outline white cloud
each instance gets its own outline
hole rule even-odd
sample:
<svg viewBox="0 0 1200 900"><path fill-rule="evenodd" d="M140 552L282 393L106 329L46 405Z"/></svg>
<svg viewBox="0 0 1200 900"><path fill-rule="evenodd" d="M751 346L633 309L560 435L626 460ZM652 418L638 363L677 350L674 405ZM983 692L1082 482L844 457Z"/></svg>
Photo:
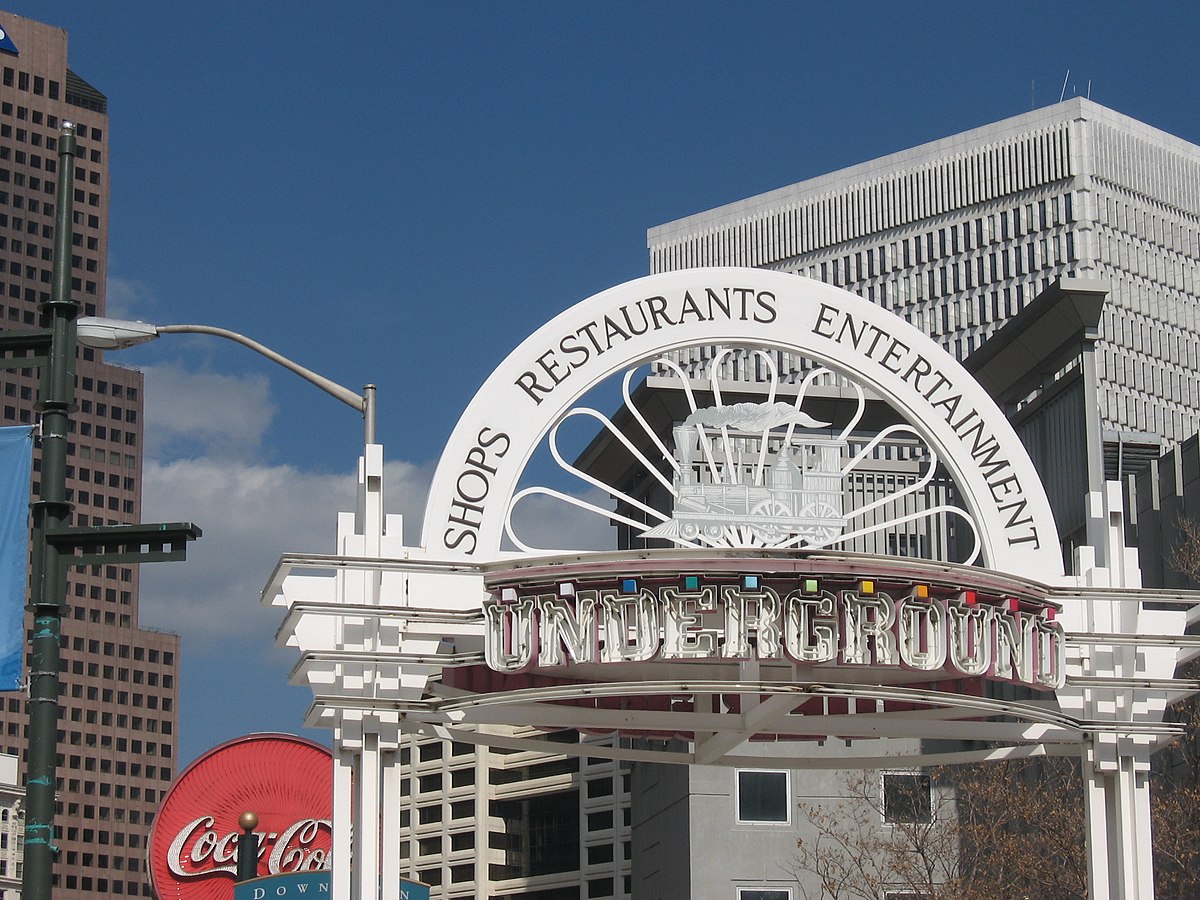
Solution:
<svg viewBox="0 0 1200 900"><path fill-rule="evenodd" d="M181 763L222 740L257 730L298 730L311 697L307 688L287 687L287 673L296 661L295 651L274 646L282 611L261 606L259 595L283 552L333 552L338 512L353 510L356 494L356 473L327 474L263 462L261 451L275 412L268 381L258 376L236 377L166 365L145 368L146 421L142 519L147 522L195 522L204 534L188 547L186 561L142 566L140 606L142 626L172 631L181 635ZM524 541L547 548L589 549L613 546L612 530L603 517L587 514L554 499L533 496L517 507L516 523ZM416 545L433 466L396 461L385 464L386 511L404 515L406 545ZM587 495L588 502L607 507L600 491Z"/></svg>
<svg viewBox="0 0 1200 900"><path fill-rule="evenodd" d="M192 647L257 635L252 642L264 648L272 643L280 613L259 606L258 595L283 552L332 552L335 546L337 513L354 509L356 480L352 474L334 475L306 472L290 467L207 458L146 463L143 480L143 518L147 521L192 521L203 530L203 536L189 547L186 562L143 567L141 603L143 624L180 632ZM385 496L390 511L403 513L407 523L417 523L422 512L429 478L424 468L396 461L385 468Z"/></svg>
<svg viewBox="0 0 1200 900"><path fill-rule="evenodd" d="M259 375L236 376L190 371L177 364L144 367L145 385L146 457L154 459L177 457L196 459L211 457L223 459L243 459L257 455L277 408L271 398L269 380Z"/></svg>
<svg viewBox="0 0 1200 900"><path fill-rule="evenodd" d="M157 305L157 298L151 288L145 283L132 279L111 276L107 278L106 295L106 315L115 318L134 320L150 316Z"/></svg>

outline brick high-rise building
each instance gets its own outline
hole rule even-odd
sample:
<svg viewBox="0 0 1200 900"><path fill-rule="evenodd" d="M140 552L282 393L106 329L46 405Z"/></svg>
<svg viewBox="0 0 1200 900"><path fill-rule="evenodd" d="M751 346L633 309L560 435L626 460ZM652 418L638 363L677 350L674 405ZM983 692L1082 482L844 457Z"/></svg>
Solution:
<svg viewBox="0 0 1200 900"><path fill-rule="evenodd" d="M134 565L107 565L71 570L63 625L61 717L59 727L56 896L150 895L144 864L147 835L159 798L174 773L177 721L178 636L138 627L138 571ZM104 315L109 191L107 98L68 67L65 30L0 12L0 271L0 327L18 329L38 325L38 303L49 300L58 161L56 139L63 120L77 123L79 140L75 175L72 295L89 315ZM76 384L78 411L72 415L67 491L78 526L138 523L141 495L142 375L137 371L105 364L95 350L80 349ZM0 371L0 423L9 424L36 422L37 370ZM0 696L0 751L24 757L29 719L24 695Z"/></svg>

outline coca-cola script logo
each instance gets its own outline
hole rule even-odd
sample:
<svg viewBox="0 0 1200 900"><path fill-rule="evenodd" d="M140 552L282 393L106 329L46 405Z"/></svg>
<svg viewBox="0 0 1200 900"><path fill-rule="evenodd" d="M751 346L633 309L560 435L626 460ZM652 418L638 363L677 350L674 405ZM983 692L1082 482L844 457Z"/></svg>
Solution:
<svg viewBox="0 0 1200 900"><path fill-rule="evenodd" d="M165 797L152 829L148 851L151 881L160 900L228 900L236 869L237 844L242 832L237 820L244 811L254 812L259 818L258 876L330 869L332 786L331 755L327 748L295 736L282 734L258 734L229 741L201 756L179 775Z"/></svg>

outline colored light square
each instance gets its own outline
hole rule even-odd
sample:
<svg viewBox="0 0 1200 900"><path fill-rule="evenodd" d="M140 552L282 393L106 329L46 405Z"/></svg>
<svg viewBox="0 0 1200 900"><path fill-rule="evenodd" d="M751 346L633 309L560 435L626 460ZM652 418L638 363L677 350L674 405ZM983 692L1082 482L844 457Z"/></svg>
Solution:
<svg viewBox="0 0 1200 900"><path fill-rule="evenodd" d="M626 594L632 594L637 593L638 589L637 584L637 579L632 578L621 579L621 593Z"/></svg>
<svg viewBox="0 0 1200 900"><path fill-rule="evenodd" d="M875 593L875 584L873 580L863 580L860 584L860 591L864 594L871 594Z"/></svg>
<svg viewBox="0 0 1200 900"><path fill-rule="evenodd" d="M975 591L964 591L962 595L962 599L965 605L970 606L976 605L977 601L977 595Z"/></svg>
<svg viewBox="0 0 1200 900"><path fill-rule="evenodd" d="M1044 615L1047 621L1055 621L1056 609L1048 607L1043 610Z"/></svg>
<svg viewBox="0 0 1200 900"><path fill-rule="evenodd" d="M803 592L808 594L817 593L819 589L819 582L815 579L804 579L802 585Z"/></svg>
<svg viewBox="0 0 1200 900"><path fill-rule="evenodd" d="M745 575L743 578L743 589L755 590L759 588L760 584L759 576L755 575Z"/></svg>
<svg viewBox="0 0 1200 900"><path fill-rule="evenodd" d="M1010 597L1005 599L1004 604L1005 609L1012 612L1020 612L1020 601L1016 598Z"/></svg>
<svg viewBox="0 0 1200 900"><path fill-rule="evenodd" d="M914 585L913 596L918 599L929 599L929 589L928 585L922 584Z"/></svg>
<svg viewBox="0 0 1200 900"><path fill-rule="evenodd" d="M694 575L690 575L683 578L683 588L685 591L694 592L699 590L699 577Z"/></svg>
<svg viewBox="0 0 1200 900"><path fill-rule="evenodd" d="M574 584L570 582L563 582L558 585L558 597L574 597L576 592Z"/></svg>

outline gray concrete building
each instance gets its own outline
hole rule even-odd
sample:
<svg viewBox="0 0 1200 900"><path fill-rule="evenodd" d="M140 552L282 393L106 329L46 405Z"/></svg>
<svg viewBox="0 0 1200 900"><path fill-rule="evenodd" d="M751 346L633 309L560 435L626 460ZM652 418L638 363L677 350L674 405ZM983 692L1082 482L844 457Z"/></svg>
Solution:
<svg viewBox="0 0 1200 900"><path fill-rule="evenodd" d="M1148 455L1145 447L1177 442L1200 430L1200 320L1200 147L1082 98L1077 98L651 228L647 238L651 272L710 265L750 265L797 273L845 288L893 311L935 338L960 360L969 357L994 331L1060 278L1103 279L1109 290L1097 353L1102 423L1110 460L1122 455L1135 469Z"/></svg>

